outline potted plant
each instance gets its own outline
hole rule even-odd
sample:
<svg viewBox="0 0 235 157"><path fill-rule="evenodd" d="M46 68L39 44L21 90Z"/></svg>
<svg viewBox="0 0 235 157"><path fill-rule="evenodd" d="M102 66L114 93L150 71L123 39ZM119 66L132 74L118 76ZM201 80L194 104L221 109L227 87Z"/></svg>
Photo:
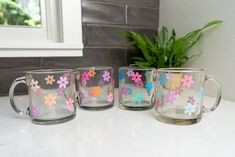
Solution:
<svg viewBox="0 0 235 157"><path fill-rule="evenodd" d="M184 36L177 38L174 28L169 34L167 27L163 26L157 35L153 35L153 40L149 39L146 35L140 35L139 33L131 31L126 32L122 32L123 35L129 38L132 44L142 51L143 57L133 57L134 63L130 66L149 67L161 68L176 67L181 67L189 60L199 55L199 53L192 55L188 54L188 52L194 45L198 43L204 32L203 31L208 28L222 23L223 21L215 20L208 23L200 28L188 33ZM177 74L177 75L173 76L173 81L168 88L176 88L180 84L179 79L180 81L181 76Z"/></svg>

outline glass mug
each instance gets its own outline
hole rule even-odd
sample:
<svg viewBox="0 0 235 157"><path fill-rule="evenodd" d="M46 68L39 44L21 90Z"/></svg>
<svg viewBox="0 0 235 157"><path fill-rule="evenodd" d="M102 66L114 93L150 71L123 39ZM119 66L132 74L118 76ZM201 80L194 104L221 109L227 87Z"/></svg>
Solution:
<svg viewBox="0 0 235 157"><path fill-rule="evenodd" d="M188 68L161 68L157 70L157 81L156 90L155 113L155 118L163 122L174 124L184 125L198 123L201 119L203 113L208 112L214 111L218 106L221 99L221 93L222 95L221 87L214 77L206 75L204 69ZM215 83L217 90L217 95L216 100L214 104L211 108L206 108L203 104L203 98L205 93L204 88L204 83L207 81L212 81Z"/></svg>
<svg viewBox="0 0 235 157"><path fill-rule="evenodd" d="M111 67L102 66L99 66L95 67L82 67L77 69L76 71L78 92L78 102L80 107L84 109L91 110L100 110L107 109L113 107L114 103L114 87L113 72L113 68Z"/></svg>
<svg viewBox="0 0 235 157"><path fill-rule="evenodd" d="M153 68L149 68L129 67L122 67L120 68L119 69L119 100L120 108L130 110L144 110L153 108L155 96L154 95L155 69Z"/></svg>
<svg viewBox="0 0 235 157"><path fill-rule="evenodd" d="M52 124L64 122L70 120L74 118L76 114L75 95L75 75L72 70L62 69L47 69L43 70L38 70L28 71L24 77L20 77L14 80L10 88L9 94L10 100L11 105L16 112L21 115L29 115L33 123L40 124ZM22 111L19 109L17 107L14 100L14 91L16 86L22 83L26 84L28 88L29 100L29 106L26 111Z"/></svg>

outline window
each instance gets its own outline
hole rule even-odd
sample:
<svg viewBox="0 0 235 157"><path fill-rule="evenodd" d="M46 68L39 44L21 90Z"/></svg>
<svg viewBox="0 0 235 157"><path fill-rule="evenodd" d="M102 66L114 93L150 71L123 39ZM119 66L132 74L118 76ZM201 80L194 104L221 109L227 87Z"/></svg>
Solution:
<svg viewBox="0 0 235 157"><path fill-rule="evenodd" d="M81 0L11 0L0 0L0 57L24 57L47 56L81 56L83 46L82 42L82 38L81 5Z"/></svg>

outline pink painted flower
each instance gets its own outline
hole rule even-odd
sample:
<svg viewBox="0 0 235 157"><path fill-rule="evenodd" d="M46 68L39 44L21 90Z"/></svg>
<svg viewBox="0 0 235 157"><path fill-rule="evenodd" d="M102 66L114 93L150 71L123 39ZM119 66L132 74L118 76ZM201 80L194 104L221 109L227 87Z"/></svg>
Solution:
<svg viewBox="0 0 235 157"><path fill-rule="evenodd" d="M166 93L164 97L166 102L171 104L176 100L176 96L174 92L170 91Z"/></svg>
<svg viewBox="0 0 235 157"><path fill-rule="evenodd" d="M181 95L183 91L182 87L177 87L174 91L176 95Z"/></svg>
<svg viewBox="0 0 235 157"><path fill-rule="evenodd" d="M81 75L82 77L82 81L88 81L89 79L89 78L88 74L84 71Z"/></svg>
<svg viewBox="0 0 235 157"><path fill-rule="evenodd" d="M194 82L192 76L188 75L184 75L184 76L181 80L182 85L183 83L183 87L190 88L191 86Z"/></svg>
<svg viewBox="0 0 235 157"><path fill-rule="evenodd" d="M42 88L40 86L36 89L35 93L38 95L40 95L42 92Z"/></svg>
<svg viewBox="0 0 235 157"><path fill-rule="evenodd" d="M87 85L87 81L83 80L82 81L82 86L86 87L85 86Z"/></svg>
<svg viewBox="0 0 235 157"><path fill-rule="evenodd" d="M89 96L93 96L93 89L92 88L88 90L88 94Z"/></svg>
<svg viewBox="0 0 235 157"><path fill-rule="evenodd" d="M61 79L57 81L57 84L59 84L59 88L64 88L65 89L69 82L68 83L68 78L66 77L61 76L60 78Z"/></svg>
<svg viewBox="0 0 235 157"><path fill-rule="evenodd" d="M133 70L129 69L127 73L128 77L131 77L133 74L134 73Z"/></svg>
<svg viewBox="0 0 235 157"><path fill-rule="evenodd" d="M107 95L108 102L111 103L113 102L113 99L114 97L112 92L108 92L110 93Z"/></svg>
<svg viewBox="0 0 235 157"><path fill-rule="evenodd" d="M143 76L137 72L135 74L133 71L132 78L132 79L135 83L142 82L141 78Z"/></svg>
<svg viewBox="0 0 235 157"><path fill-rule="evenodd" d="M161 100L159 99L157 99L155 105L158 110L161 106Z"/></svg>
<svg viewBox="0 0 235 157"><path fill-rule="evenodd" d="M74 108L74 100L71 98L69 98L66 102L66 108L70 111L72 111Z"/></svg>
<svg viewBox="0 0 235 157"><path fill-rule="evenodd" d="M141 81L140 81L136 83L136 86L140 88L143 88L144 86L143 82Z"/></svg>
<svg viewBox="0 0 235 157"><path fill-rule="evenodd" d="M103 76L103 81L109 82L108 81L110 80L110 73L108 71L104 71Z"/></svg>

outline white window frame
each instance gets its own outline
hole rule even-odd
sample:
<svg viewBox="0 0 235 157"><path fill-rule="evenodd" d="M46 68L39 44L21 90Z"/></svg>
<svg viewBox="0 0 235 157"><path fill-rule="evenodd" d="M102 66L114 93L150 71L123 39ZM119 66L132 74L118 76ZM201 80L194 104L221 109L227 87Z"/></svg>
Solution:
<svg viewBox="0 0 235 157"><path fill-rule="evenodd" d="M23 28L29 31L33 30L32 37L28 37L34 41L28 41L20 40L20 38L11 41L7 40L6 42L0 40L0 57L49 57L56 56L60 57L67 56L82 56L83 43L82 42L82 29L81 6L81 0L45 0L46 19L42 19L42 24L46 23L46 29L43 25L41 29L27 28ZM41 39L41 37L35 39L35 32L36 34L40 31L41 35L44 30L46 33L46 38L43 32L44 39ZM21 29L14 28L14 33ZM60 15L58 15L58 6L60 10ZM53 5L53 4L57 3L57 6ZM60 16L62 18L54 18Z"/></svg>

